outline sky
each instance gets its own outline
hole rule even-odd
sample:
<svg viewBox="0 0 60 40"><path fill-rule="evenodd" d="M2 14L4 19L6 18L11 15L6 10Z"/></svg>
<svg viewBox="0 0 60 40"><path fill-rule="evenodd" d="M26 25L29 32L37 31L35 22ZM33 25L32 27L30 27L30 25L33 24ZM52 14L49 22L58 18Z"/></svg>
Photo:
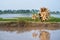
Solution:
<svg viewBox="0 0 60 40"><path fill-rule="evenodd" d="M60 11L60 0L0 0L0 10L6 10L11 9L12 10L25 9L31 9L29 10L34 9L38 9L38 10L43 7L45 7L52 11Z"/></svg>

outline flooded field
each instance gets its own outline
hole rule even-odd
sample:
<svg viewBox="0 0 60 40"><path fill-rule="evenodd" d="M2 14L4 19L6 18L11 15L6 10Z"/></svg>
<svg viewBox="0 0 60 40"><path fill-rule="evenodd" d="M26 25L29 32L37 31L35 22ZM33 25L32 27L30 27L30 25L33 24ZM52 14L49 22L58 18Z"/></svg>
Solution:
<svg viewBox="0 0 60 40"><path fill-rule="evenodd" d="M44 27L45 28L35 27L0 27L0 40L60 40L60 29L56 28L58 29L47 29Z"/></svg>

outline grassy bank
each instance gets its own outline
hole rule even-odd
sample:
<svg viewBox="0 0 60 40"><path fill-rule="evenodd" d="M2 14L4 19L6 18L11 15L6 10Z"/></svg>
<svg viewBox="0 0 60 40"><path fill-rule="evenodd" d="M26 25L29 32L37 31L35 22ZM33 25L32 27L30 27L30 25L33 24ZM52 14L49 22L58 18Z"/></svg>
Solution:
<svg viewBox="0 0 60 40"><path fill-rule="evenodd" d="M60 18L50 17L50 19L46 22L60 22Z"/></svg>
<svg viewBox="0 0 60 40"><path fill-rule="evenodd" d="M36 22L41 22L39 18L38 18L35 20L34 20L30 17L19 17L21 18L17 18L13 19L15 18L11 19L6 19L0 18L0 21L25 21ZM51 18L47 21L44 22L60 22L60 18L50 17Z"/></svg>

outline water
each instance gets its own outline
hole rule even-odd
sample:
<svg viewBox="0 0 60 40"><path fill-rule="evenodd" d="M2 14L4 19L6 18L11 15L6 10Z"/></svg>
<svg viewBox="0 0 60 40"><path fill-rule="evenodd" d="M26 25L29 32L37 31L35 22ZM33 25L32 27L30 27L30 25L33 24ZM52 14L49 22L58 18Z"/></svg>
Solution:
<svg viewBox="0 0 60 40"><path fill-rule="evenodd" d="M30 13L27 13L23 14L0 14L0 18L11 18L22 17L32 17L32 14ZM51 16L55 17L60 18L60 14L52 14L49 16Z"/></svg>
<svg viewBox="0 0 60 40"><path fill-rule="evenodd" d="M33 15L28 13L28 14L23 13L25 14L2 14L1 13L0 18L11 18L22 17L31 17Z"/></svg>
<svg viewBox="0 0 60 40"><path fill-rule="evenodd" d="M60 18L60 14L51 14L51 16L58 18Z"/></svg>
<svg viewBox="0 0 60 40"><path fill-rule="evenodd" d="M45 34L40 33L43 32L43 31L49 33L47 36L49 35L49 37L50 35L49 40L60 40L60 30L57 29L56 31L55 29L53 30L41 29L40 29L33 27L34 28L29 27L23 28L25 27L18 28L20 27L0 27L0 40L40 40L42 38L40 37L44 37L40 35L42 34L43 35L47 35Z"/></svg>

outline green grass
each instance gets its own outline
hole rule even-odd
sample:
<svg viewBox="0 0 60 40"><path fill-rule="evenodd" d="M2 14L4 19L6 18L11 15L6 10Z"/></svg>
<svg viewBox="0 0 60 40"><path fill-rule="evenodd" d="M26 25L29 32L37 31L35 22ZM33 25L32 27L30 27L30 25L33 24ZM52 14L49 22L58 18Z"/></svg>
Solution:
<svg viewBox="0 0 60 40"><path fill-rule="evenodd" d="M39 18L38 18L35 20L34 20L30 17L22 17L18 18L14 19L15 18L11 19L6 19L0 18L0 21L25 21L36 22L41 22ZM44 22L60 22L60 18L50 17L51 18L47 21Z"/></svg>
<svg viewBox="0 0 60 40"><path fill-rule="evenodd" d="M22 17L17 19L19 20L17 21L36 21L34 22L39 21L38 17L36 20L34 20L30 17Z"/></svg>
<svg viewBox="0 0 60 40"><path fill-rule="evenodd" d="M0 18L0 21L17 21L17 19L6 19Z"/></svg>
<svg viewBox="0 0 60 40"><path fill-rule="evenodd" d="M60 18L50 17L50 19L46 22L60 22Z"/></svg>

